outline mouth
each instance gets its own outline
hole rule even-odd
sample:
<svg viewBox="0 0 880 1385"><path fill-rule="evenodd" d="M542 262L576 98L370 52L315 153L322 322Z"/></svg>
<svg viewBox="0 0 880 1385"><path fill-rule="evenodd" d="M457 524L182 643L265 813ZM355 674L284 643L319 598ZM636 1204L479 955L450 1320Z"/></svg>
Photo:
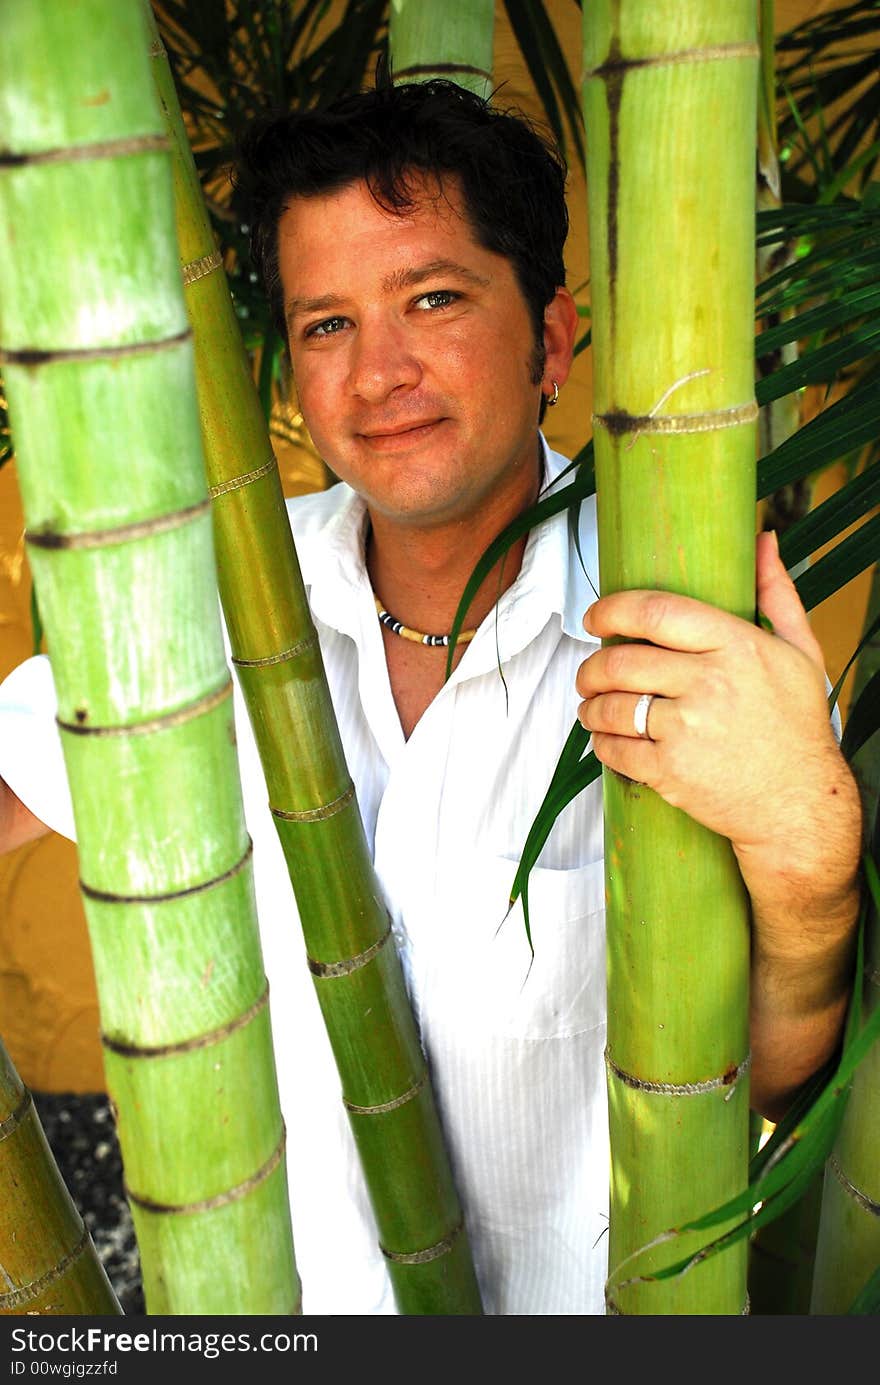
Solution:
<svg viewBox="0 0 880 1385"><path fill-rule="evenodd" d="M446 420L441 417L367 432L362 432L358 435L368 447L380 450L391 450L408 446L430 436Z"/></svg>

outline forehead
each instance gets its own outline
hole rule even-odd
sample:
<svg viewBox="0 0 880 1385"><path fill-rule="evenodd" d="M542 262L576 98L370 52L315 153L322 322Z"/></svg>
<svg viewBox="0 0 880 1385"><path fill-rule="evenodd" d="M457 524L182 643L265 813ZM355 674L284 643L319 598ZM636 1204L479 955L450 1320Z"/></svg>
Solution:
<svg viewBox="0 0 880 1385"><path fill-rule="evenodd" d="M286 294L316 291L316 279L338 291L347 282L378 272L393 270L412 257L474 261L483 258L505 262L477 243L456 180L450 178L443 183L415 176L411 179L412 206L396 212L377 203L365 182L358 181L335 191L290 199L278 223L279 269Z"/></svg>

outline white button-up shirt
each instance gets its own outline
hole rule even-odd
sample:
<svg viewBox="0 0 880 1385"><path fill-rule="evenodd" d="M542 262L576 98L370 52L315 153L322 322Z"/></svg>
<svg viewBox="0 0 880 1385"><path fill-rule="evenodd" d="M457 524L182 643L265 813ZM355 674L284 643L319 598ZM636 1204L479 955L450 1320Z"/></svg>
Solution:
<svg viewBox="0 0 880 1385"><path fill-rule="evenodd" d="M343 484L287 503L347 759L421 1032L487 1313L524 1315L602 1313L606 1255L608 1161L604 1070L605 990L601 788L598 780L563 810L528 883L533 963L519 905L507 916L507 901L520 853L576 714L575 672L597 643L585 634L580 621L598 586L594 501L581 505L579 552L563 512L529 535L520 571L406 741L393 702L379 623L363 558L366 513L363 501ZM255 881L282 1105L288 1131L288 1173L296 1252L307 1314L393 1314L394 1302L305 955L294 903L246 713L236 688L236 713L246 817L254 843ZM35 658L14 671L0 690L0 774L43 821L72 838L73 827L54 717L54 696L46 660ZM555 480L566 460L545 448L546 475Z"/></svg>

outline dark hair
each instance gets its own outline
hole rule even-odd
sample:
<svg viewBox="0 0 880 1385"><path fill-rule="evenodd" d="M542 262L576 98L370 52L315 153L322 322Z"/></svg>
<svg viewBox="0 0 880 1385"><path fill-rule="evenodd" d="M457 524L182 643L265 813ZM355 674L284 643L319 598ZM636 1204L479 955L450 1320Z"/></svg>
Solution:
<svg viewBox="0 0 880 1385"><path fill-rule="evenodd" d="M282 336L285 332L278 260L278 223L290 199L328 193L364 179L377 203L389 210L406 211L414 205L413 172L459 179L467 215L478 244L511 260L533 322L539 357L543 357L543 311L565 279L563 249L569 225L564 192L567 167L556 147L519 113L492 108L489 102L447 80L391 86L386 80L370 91L344 96L325 109L287 114L253 126L241 144L235 182L249 201L251 255Z"/></svg>

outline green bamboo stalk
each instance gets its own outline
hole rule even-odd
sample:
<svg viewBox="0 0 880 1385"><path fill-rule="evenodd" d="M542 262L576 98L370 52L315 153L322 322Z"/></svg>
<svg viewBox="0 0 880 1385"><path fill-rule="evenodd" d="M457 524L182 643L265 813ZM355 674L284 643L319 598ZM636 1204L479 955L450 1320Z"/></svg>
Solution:
<svg viewBox="0 0 880 1385"><path fill-rule="evenodd" d="M810 1313L820 1315L848 1313L857 1295L880 1265L880 1098L880 1043L874 1043L855 1071L840 1131L825 1170ZM880 1004L880 930L876 910L871 910L866 932L863 1015L866 1022Z"/></svg>
<svg viewBox="0 0 880 1385"><path fill-rule="evenodd" d="M220 592L235 664L266 776L270 802L293 885L312 972L399 1309L405 1314L479 1314L481 1307L470 1251L422 1049L344 756L264 418L210 226L167 60L152 24L154 73L173 150L178 237L188 311L193 327L200 413L217 546Z"/></svg>
<svg viewBox="0 0 880 1385"><path fill-rule="evenodd" d="M121 1315L121 1309L86 1228L62 1178L49 1147L29 1091L24 1086L2 1041L0 1041L0 1282L0 1315Z"/></svg>
<svg viewBox="0 0 880 1385"><path fill-rule="evenodd" d="M223 650L189 333L177 264L169 163L138 0L86 0L67 6L48 0L4 0L0 122L8 146L0 158L0 286L3 356L30 555L58 693L58 718L75 812L82 886L98 986L108 1088L113 1102L150 1314L288 1314L298 1310L281 1119L233 731L229 676Z"/></svg>
<svg viewBox="0 0 880 1385"><path fill-rule="evenodd" d="M389 44L394 82L426 81L437 77L452 81L486 98L492 87L494 24L494 0L444 0L444 4L425 4L423 0L392 0L389 15Z"/></svg>
<svg viewBox="0 0 880 1385"><path fill-rule="evenodd" d="M754 616L755 418L753 371L754 180L757 56L754 1L684 0L672 7L645 0L596 0L584 9L584 95L592 282L595 432L601 590L652 588L688 594L749 618ZM608 1080L612 1169L607 1307L611 1313L742 1313L746 1308L744 1245L703 1262L679 1278L661 1282L630 1281L683 1255L695 1244L691 1236L636 1256L655 1236L722 1203L746 1186L748 1135L748 901L730 846L641 785L604 772L608 951Z"/></svg>

